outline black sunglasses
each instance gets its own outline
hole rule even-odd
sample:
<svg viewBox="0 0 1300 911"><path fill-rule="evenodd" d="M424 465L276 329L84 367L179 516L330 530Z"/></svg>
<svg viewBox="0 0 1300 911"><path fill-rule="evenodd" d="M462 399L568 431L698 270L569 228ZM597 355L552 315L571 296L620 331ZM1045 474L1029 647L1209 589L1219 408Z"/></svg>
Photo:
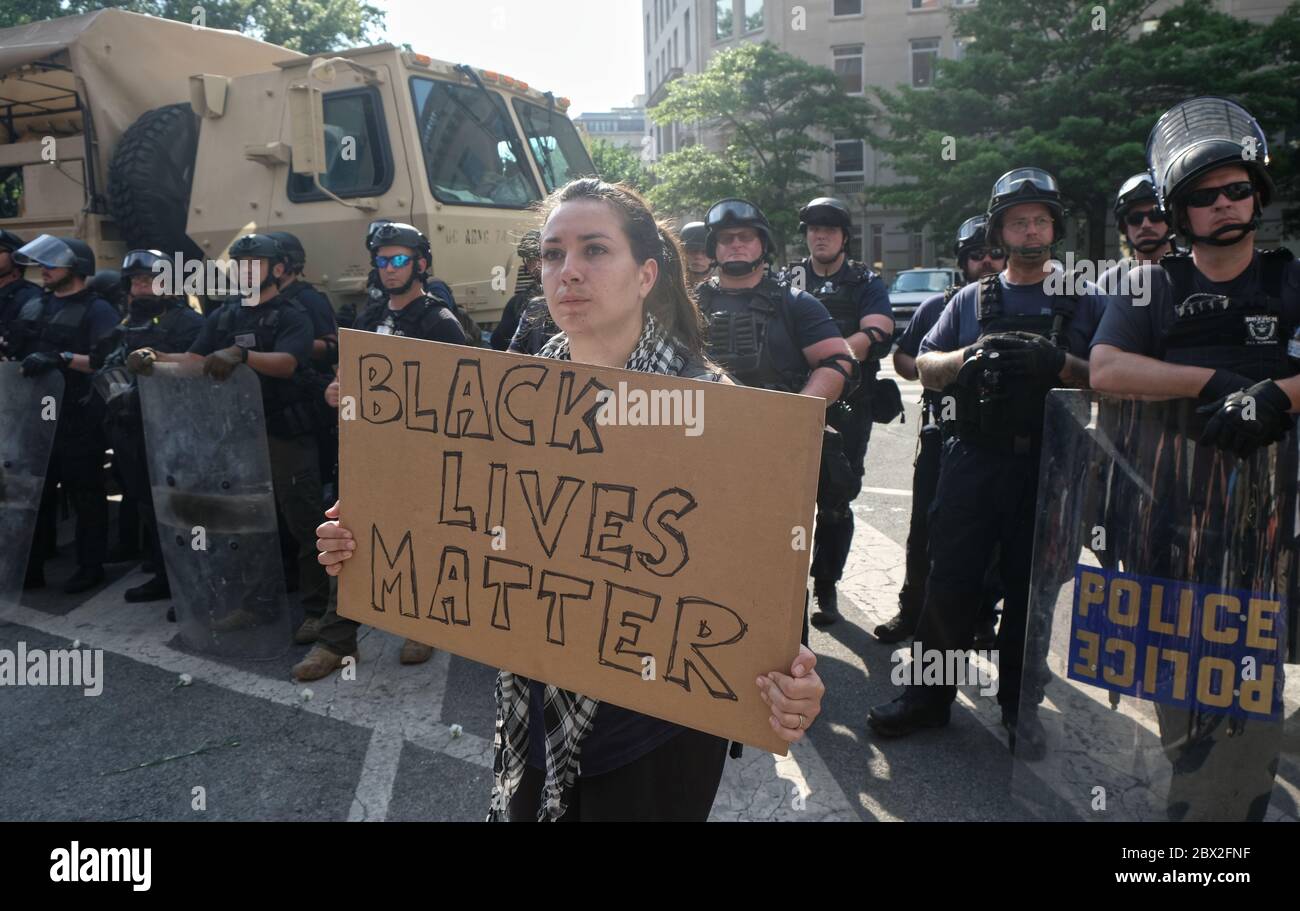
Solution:
<svg viewBox="0 0 1300 911"><path fill-rule="evenodd" d="M1004 259L1006 255L1005 251L1000 248L973 248L966 253L967 260Z"/></svg>
<svg viewBox="0 0 1300 911"><path fill-rule="evenodd" d="M1153 225L1166 224L1168 220L1167 214L1162 210L1153 208L1153 209L1137 212L1130 212L1124 216L1124 220L1129 226L1136 227L1140 226L1144 220L1150 220Z"/></svg>
<svg viewBox="0 0 1300 911"><path fill-rule="evenodd" d="M1251 197L1256 191L1251 181L1239 181L1216 187L1205 187L1188 192L1185 197L1185 204L1190 207L1202 208L1213 205L1221 194L1225 195L1230 201L1240 201Z"/></svg>

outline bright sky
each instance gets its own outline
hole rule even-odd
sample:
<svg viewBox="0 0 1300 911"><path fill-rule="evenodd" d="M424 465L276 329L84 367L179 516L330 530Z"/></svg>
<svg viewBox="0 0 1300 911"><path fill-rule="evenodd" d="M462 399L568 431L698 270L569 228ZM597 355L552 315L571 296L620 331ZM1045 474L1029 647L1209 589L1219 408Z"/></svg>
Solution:
<svg viewBox="0 0 1300 911"><path fill-rule="evenodd" d="M571 115L629 105L636 94L644 91L641 9L640 0L369 0L388 14L385 39L395 44L409 43L415 51L443 60L501 72L572 101Z"/></svg>

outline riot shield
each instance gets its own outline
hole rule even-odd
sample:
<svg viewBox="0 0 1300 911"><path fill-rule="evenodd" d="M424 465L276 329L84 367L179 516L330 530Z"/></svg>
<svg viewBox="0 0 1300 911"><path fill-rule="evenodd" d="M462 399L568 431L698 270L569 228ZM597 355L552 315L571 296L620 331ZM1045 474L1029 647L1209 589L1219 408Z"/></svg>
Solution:
<svg viewBox="0 0 1300 911"><path fill-rule="evenodd" d="M192 649L224 657L271 658L286 651L291 641L291 615L281 563L274 496L259 381L251 369L241 366L223 383L203 375L198 364L156 364L152 375L140 377L139 389L150 480L161 544L182 639Z"/></svg>
<svg viewBox="0 0 1300 911"><path fill-rule="evenodd" d="M48 464L53 445L64 385L63 375L58 371L50 371L38 377L22 377L18 362L0 362L0 543L0 620L7 608L19 603Z"/></svg>
<svg viewBox="0 0 1300 911"><path fill-rule="evenodd" d="M1055 819L1186 821L1296 820L1300 815L1300 690L1296 578L1300 509L1297 499L1297 434L1244 460L1197 442L1201 426L1192 401L1149 402L1123 401L1081 392L1055 391L1048 396L1020 717L1037 716L1046 731L1047 756L1035 760L1018 752L1013 765L1012 794L1036 816Z"/></svg>

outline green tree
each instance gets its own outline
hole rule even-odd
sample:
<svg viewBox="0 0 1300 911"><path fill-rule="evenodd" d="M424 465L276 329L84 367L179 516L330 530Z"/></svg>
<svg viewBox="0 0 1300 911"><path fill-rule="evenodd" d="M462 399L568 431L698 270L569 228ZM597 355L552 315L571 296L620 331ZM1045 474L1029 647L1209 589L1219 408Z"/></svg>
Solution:
<svg viewBox="0 0 1300 911"><path fill-rule="evenodd" d="M798 208L825 189L823 181L808 169L811 157L826 152L834 136L863 137L871 108L863 99L846 95L832 71L780 51L772 43L742 45L716 54L703 73L688 75L669 84L666 99L647 113L657 124L696 123L722 139L721 150L696 145L665 155L652 169L656 181L650 192L651 202L661 211L678 215L702 214L710 204L726 196L742 196L760 206L772 223L779 244L795 232Z"/></svg>
<svg viewBox="0 0 1300 911"><path fill-rule="evenodd" d="M364 44L383 27L385 15L382 10L361 0L104 0L25 0L22 4L8 3L0 7L0 28L57 17L76 15L103 9L116 8L186 22L195 22L201 12L203 26L230 29L304 53L315 53Z"/></svg>
<svg viewBox="0 0 1300 911"><path fill-rule="evenodd" d="M1105 220L1121 181L1145 168L1145 140L1158 115L1183 99L1202 94L1225 95L1244 103L1271 135L1300 125L1300 3L1266 27L1216 12L1208 0L1189 0L1160 16L1154 31L1142 28L1157 3L1147 0L983 0L975 9L954 12L956 33L973 39L962 60L939 60L932 89L876 90L882 113L868 140L886 155L903 182L873 191L873 199L911 212L910 227L930 226L948 237L965 217L986 207L993 181L1012 167L1035 164L1057 176L1071 213L1079 219L1079 254L1101 259L1107 239ZM1273 171L1284 189L1293 188L1298 150L1285 144L1274 149Z"/></svg>
<svg viewBox="0 0 1300 911"><path fill-rule="evenodd" d="M597 137L590 140L589 149L598 174L607 182L621 182L643 193L649 189L651 184L650 173L641 160L636 150L616 145L602 138Z"/></svg>

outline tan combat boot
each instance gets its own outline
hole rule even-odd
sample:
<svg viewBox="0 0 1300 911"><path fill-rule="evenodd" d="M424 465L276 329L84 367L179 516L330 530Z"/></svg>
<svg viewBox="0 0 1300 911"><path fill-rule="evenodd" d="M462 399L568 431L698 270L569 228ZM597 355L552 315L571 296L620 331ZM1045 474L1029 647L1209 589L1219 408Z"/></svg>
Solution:
<svg viewBox="0 0 1300 911"><path fill-rule="evenodd" d="M434 648L410 639L406 639L403 644L399 656L399 660L401 664L407 665L424 663L430 659L434 652Z"/></svg>
<svg viewBox="0 0 1300 911"><path fill-rule="evenodd" d="M345 658L350 657L354 662L358 659L355 653L348 656L338 655L322 645L316 644L306 656L306 657L292 668L292 675L295 680L300 682L313 681L323 678L343 666Z"/></svg>
<svg viewBox="0 0 1300 911"><path fill-rule="evenodd" d="M303 622L295 633L293 638L295 643L300 645L311 644L315 643L318 639L323 617L305 617Z"/></svg>

